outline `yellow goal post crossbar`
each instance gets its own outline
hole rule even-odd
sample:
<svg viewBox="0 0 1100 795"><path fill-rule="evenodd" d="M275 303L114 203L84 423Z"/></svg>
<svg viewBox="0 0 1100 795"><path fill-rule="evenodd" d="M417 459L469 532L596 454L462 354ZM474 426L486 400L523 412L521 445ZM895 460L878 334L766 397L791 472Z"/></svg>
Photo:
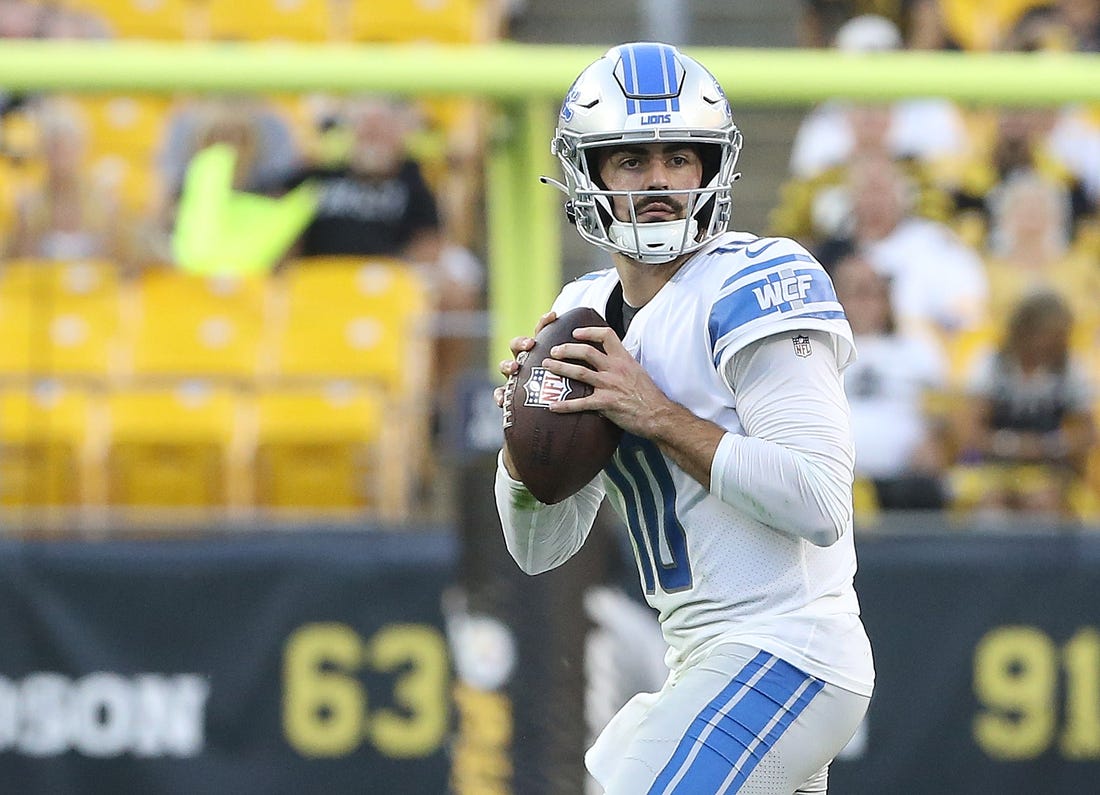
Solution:
<svg viewBox="0 0 1100 795"><path fill-rule="evenodd" d="M557 234L561 197L537 181L540 174L557 175L557 165L548 151L556 106L579 71L602 54L604 47L533 45L506 42L473 46L412 44L396 45L317 45L242 43L66 42L6 40L0 48L0 91L238 92L383 92L406 95L475 95L495 102L500 111L492 131L486 167L491 331L489 361L505 357L510 337L530 330L536 318L547 309L559 287L561 249ZM830 50L687 47L717 75L732 103L762 106L803 105L829 98L883 101L909 96L940 96L971 104L1038 106L1100 101L1100 56L1074 53L972 54L938 52L842 53Z"/></svg>

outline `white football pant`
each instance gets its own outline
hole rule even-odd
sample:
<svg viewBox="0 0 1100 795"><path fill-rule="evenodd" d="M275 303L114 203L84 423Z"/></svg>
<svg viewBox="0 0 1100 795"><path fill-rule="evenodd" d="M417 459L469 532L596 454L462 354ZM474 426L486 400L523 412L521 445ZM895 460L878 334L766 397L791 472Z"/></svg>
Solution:
<svg viewBox="0 0 1100 795"><path fill-rule="evenodd" d="M586 755L586 766L609 795L710 795L738 793L742 795L821 795L826 793L828 765L854 734L867 709L870 699L814 678L771 654L742 644L721 645L699 663L670 677L660 692L637 694L614 716Z"/></svg>

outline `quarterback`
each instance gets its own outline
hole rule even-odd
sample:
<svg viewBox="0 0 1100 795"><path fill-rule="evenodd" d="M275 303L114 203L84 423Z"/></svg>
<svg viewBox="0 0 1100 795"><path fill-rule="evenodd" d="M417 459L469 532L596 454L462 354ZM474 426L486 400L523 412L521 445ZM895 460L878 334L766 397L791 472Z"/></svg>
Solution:
<svg viewBox="0 0 1100 795"><path fill-rule="evenodd" d="M613 268L590 273L565 286L539 328L570 308L590 306L606 317L612 328L581 328L542 363L549 371L593 385L591 396L554 403L552 411L598 410L625 432L611 463L580 492L555 505L539 504L518 479L506 444L500 455L495 492L508 550L523 570L534 575L567 561L584 543L602 499L608 497L629 530L641 587L658 616L667 645L668 678L660 692L638 694L612 719L586 755L587 767L609 795L742 793L786 795L827 792L828 764L853 735L868 706L874 681L872 658L853 585L856 561L852 537L853 448L841 373L855 356L851 332L827 274L808 252L792 240L729 231L732 185L742 141L727 100L712 73L668 44L636 43L614 47L580 74L564 99L551 149L563 165L566 208L583 238L612 255ZM534 338L523 335L512 340L512 358L501 363L501 373L511 377Z"/></svg>

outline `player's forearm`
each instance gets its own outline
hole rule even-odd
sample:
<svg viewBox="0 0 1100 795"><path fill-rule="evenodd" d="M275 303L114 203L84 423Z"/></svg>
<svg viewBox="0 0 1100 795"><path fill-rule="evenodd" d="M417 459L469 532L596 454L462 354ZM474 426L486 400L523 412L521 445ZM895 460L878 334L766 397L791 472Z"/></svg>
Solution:
<svg viewBox="0 0 1100 795"><path fill-rule="evenodd" d="M687 474L709 490L711 486L711 473L714 454L725 432L720 426L697 416L680 404L668 401L666 405L654 407L649 420L648 436L658 445L662 452Z"/></svg>
<svg viewBox="0 0 1100 795"><path fill-rule="evenodd" d="M512 478L504 467L503 455L498 465L495 487L495 496L507 548L522 570L529 574L537 574L551 569L565 562L581 548L590 530L603 495L602 491L594 482L576 494L554 505L541 504L519 481Z"/></svg>

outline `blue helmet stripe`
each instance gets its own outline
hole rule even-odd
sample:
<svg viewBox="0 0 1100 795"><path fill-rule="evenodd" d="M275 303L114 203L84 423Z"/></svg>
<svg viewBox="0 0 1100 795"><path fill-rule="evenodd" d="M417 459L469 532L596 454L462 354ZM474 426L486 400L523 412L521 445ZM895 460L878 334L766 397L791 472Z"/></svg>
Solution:
<svg viewBox="0 0 1100 795"><path fill-rule="evenodd" d="M633 96L637 94L637 69L636 58L634 52L634 48L627 48L624 54L625 56L623 60L625 89L628 96ZM629 116L639 112L638 103L633 99L627 99L627 112Z"/></svg>
<svg viewBox="0 0 1100 795"><path fill-rule="evenodd" d="M627 114L632 115L639 112L653 113L680 109L678 98L668 96L677 93L676 64L672 48L666 45L654 44L642 44L624 48L623 57L624 88L627 95Z"/></svg>
<svg viewBox="0 0 1100 795"><path fill-rule="evenodd" d="M665 81L666 89L666 93L671 94L677 94L671 101L671 111L679 111L678 85L676 77L676 64L672 49L668 47L663 47L662 50Z"/></svg>

